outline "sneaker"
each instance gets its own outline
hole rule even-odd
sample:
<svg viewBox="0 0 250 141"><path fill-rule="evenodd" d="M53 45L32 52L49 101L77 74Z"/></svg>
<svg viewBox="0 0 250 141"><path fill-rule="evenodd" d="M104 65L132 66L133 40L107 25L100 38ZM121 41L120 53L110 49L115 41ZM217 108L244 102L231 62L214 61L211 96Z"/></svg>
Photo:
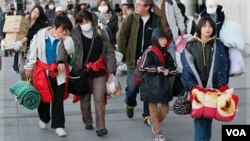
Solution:
<svg viewBox="0 0 250 141"><path fill-rule="evenodd" d="M40 120L39 121L39 127L44 130L45 129L47 128L47 124L44 122Z"/></svg>
<svg viewBox="0 0 250 141"><path fill-rule="evenodd" d="M127 117L129 118L133 118L134 114L134 108L133 107L129 107L128 105L127 110Z"/></svg>
<svg viewBox="0 0 250 141"><path fill-rule="evenodd" d="M149 126L151 127L152 124L150 119L148 115L147 117L144 118L144 123Z"/></svg>
<svg viewBox="0 0 250 141"><path fill-rule="evenodd" d="M85 129L89 130L93 130L93 126L91 125L87 125L86 124Z"/></svg>
<svg viewBox="0 0 250 141"><path fill-rule="evenodd" d="M97 136L103 136L108 134L108 130L104 128L102 129L96 130Z"/></svg>
<svg viewBox="0 0 250 141"><path fill-rule="evenodd" d="M56 134L60 137L64 137L68 135L67 134L65 130L63 129L65 128L56 128L55 130Z"/></svg>
<svg viewBox="0 0 250 141"><path fill-rule="evenodd" d="M166 141L166 139L162 134L159 134L155 135L155 141Z"/></svg>
<svg viewBox="0 0 250 141"><path fill-rule="evenodd" d="M15 67L12 67L12 71L16 74L20 73L19 72L19 70L14 68Z"/></svg>

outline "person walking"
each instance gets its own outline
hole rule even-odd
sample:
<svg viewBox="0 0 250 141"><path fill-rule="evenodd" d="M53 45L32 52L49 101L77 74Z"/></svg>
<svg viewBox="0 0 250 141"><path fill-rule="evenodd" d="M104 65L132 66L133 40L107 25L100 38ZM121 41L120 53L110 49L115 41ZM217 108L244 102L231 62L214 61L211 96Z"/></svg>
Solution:
<svg viewBox="0 0 250 141"><path fill-rule="evenodd" d="M186 91L192 93L192 89L198 88L199 90L203 90L206 88L214 88L218 89L223 92L228 89L229 77L228 72L229 74L229 69L230 63L228 49L219 39L216 39L216 25L214 21L209 17L205 16L200 19L197 25L196 33L193 39L187 43L185 48L181 55L181 59L183 67L183 71L181 79ZM194 118L194 126L195 134L194 141L210 141L212 134L212 119L208 119L203 117L201 118Z"/></svg>
<svg viewBox="0 0 250 141"><path fill-rule="evenodd" d="M163 30L159 28L155 28L152 34L152 40L151 38L152 45L145 51L143 55L139 66L139 70L141 73L141 77L140 90L141 100L149 103L150 119L152 126L151 126L153 133L155 136L155 141L164 141L167 139L163 135L162 130L160 124L164 119L169 110L169 103L173 98L170 92L170 85L169 76L177 74L176 66L172 57L167 50L168 44L167 34Z"/></svg>
<svg viewBox="0 0 250 141"><path fill-rule="evenodd" d="M199 15L201 17L199 18L206 16L207 16L211 17L216 24L216 37L220 38L220 31L222 27L223 23L224 25L225 15L223 9L222 11L223 7L222 5L218 5L216 0L207 0L206 3L205 8L201 11Z"/></svg>
<svg viewBox="0 0 250 141"><path fill-rule="evenodd" d="M115 54L114 49L110 42L108 37L105 31L101 29L96 27L91 13L87 11L82 11L84 12L79 12L76 18L76 22L77 26L71 31L71 36L75 44L75 53L73 58L72 67L70 74L72 76L79 76L82 71L86 71L89 79L89 82L91 86L91 90L82 96L80 98L80 108L81 110L83 123L85 124L85 129L89 130L93 130L93 119L91 113L91 96L93 93L94 104L95 110L96 130L97 136L103 136L109 133L106 128L105 119L105 109L107 101L106 90L106 83L108 75L113 75L116 69Z"/></svg>
<svg viewBox="0 0 250 141"><path fill-rule="evenodd" d="M41 129L46 129L49 122L51 119L51 128L55 129L56 134L61 137L67 136L65 129L65 118L64 111L63 100L67 99L69 94L67 91L67 86L68 84L67 77L69 74L69 69L67 65L63 62L57 61L57 57L60 52L58 52L60 47L58 46L62 43L66 50L70 53L74 53L74 48L72 47L74 44L71 37L67 36L72 27L71 23L67 16L60 15L55 17L51 27L44 28L38 31L34 36L30 44L30 47L28 51L27 56L26 62L24 66L26 77L32 79L34 87L38 90L41 95L41 101L38 107L39 121L39 125ZM51 114L50 113L50 104L52 105Z"/></svg>
<svg viewBox="0 0 250 141"><path fill-rule="evenodd" d="M45 15L47 16L48 20L48 21L47 25L50 26L52 25L53 20L55 16L55 9L56 9L54 0L49 0L47 6L48 4L48 9L45 10Z"/></svg>
<svg viewBox="0 0 250 141"><path fill-rule="evenodd" d="M161 27L160 17L154 13L150 12L153 5L153 0L136 0L134 6L135 4L135 13L128 15L123 21L117 34L118 49L123 55L123 62L126 62L127 68L127 78L126 97L125 102L127 106L127 118L133 118L134 114L134 109L137 104L136 97L139 90L139 85L135 81L136 76L135 70L137 61L143 53L151 44L151 36L154 28ZM143 114L144 122L150 125L149 120L149 114L148 103L144 102L143 110Z"/></svg>
<svg viewBox="0 0 250 141"><path fill-rule="evenodd" d="M14 50L18 52L18 56L19 64L19 71L21 78L21 80L25 80L25 74L24 65L27 53L27 52L29 49L30 43L33 37L40 29L45 27L46 25L47 19L45 15L42 7L40 6L34 6L31 10L31 11L28 18L29 18L30 22L30 27L28 30L28 34L22 39L13 43L13 48ZM19 52L20 47L24 45L26 43L27 43L26 50L25 52Z"/></svg>
<svg viewBox="0 0 250 141"><path fill-rule="evenodd" d="M116 39L116 35L118 30L118 17L116 13L111 7L109 0L98 0L97 4L98 10L99 11L95 12L94 11L95 15L93 15L94 20L96 25L100 26L100 28L104 30L108 36L109 39L112 45L115 46L117 43Z"/></svg>

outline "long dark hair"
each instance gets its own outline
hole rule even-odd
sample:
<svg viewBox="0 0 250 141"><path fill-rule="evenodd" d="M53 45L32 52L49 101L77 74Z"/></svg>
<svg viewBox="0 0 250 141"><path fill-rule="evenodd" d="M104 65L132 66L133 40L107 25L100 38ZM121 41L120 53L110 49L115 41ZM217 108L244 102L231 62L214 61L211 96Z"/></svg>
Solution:
<svg viewBox="0 0 250 141"><path fill-rule="evenodd" d="M77 14L76 19L76 24L79 24L83 22L83 20L87 20L91 21L93 26L94 26L94 21L93 17L91 13L87 11L81 11Z"/></svg>
<svg viewBox="0 0 250 141"><path fill-rule="evenodd" d="M29 19L31 19L31 13L37 8L39 11L39 16L36 21L37 22L38 21L42 24L44 25L42 26L46 26L46 23L48 20L46 16L42 7L38 5L34 6L31 10L29 15Z"/></svg>
<svg viewBox="0 0 250 141"><path fill-rule="evenodd" d="M196 33L199 38L201 38L201 29L206 23L207 22L210 24L213 29L213 31L211 35L211 37L214 37L216 34L216 23L212 20L214 19L212 19L208 16L203 16L205 17L201 17L201 18L198 22L197 26L196 27Z"/></svg>

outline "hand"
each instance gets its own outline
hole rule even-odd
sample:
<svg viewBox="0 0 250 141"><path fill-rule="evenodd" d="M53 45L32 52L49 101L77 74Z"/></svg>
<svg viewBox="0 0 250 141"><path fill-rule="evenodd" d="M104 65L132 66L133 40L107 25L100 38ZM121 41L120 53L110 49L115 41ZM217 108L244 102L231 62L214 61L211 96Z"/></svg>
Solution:
<svg viewBox="0 0 250 141"><path fill-rule="evenodd" d="M26 77L32 79L33 74L33 70L25 70L25 73Z"/></svg>
<svg viewBox="0 0 250 141"><path fill-rule="evenodd" d="M164 69L163 72L166 77L169 73L169 70L168 69Z"/></svg>
<svg viewBox="0 0 250 141"><path fill-rule="evenodd" d="M6 45L5 42L4 38L1 42L1 49L3 52Z"/></svg>
<svg viewBox="0 0 250 141"><path fill-rule="evenodd" d="M65 71L65 64L63 63L59 63L57 67L57 70L62 72Z"/></svg>
<svg viewBox="0 0 250 141"><path fill-rule="evenodd" d="M16 51L18 51L23 44L21 41L16 41L18 42L14 42L13 45L13 49Z"/></svg>
<svg viewBox="0 0 250 141"><path fill-rule="evenodd" d="M157 72L159 73L163 73L164 71L163 72L164 68L165 67L157 67Z"/></svg>
<svg viewBox="0 0 250 141"><path fill-rule="evenodd" d="M180 37L181 35L183 37L185 34L185 32L181 31L180 33Z"/></svg>

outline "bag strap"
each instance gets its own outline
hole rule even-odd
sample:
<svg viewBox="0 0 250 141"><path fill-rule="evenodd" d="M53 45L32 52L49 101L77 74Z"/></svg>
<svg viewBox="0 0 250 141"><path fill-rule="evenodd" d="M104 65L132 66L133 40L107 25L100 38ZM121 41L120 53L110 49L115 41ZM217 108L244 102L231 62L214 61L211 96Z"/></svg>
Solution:
<svg viewBox="0 0 250 141"><path fill-rule="evenodd" d="M165 58L163 54L157 47L153 46L151 47L153 52L157 55L161 62L165 65Z"/></svg>
<svg viewBox="0 0 250 141"><path fill-rule="evenodd" d="M84 67L86 67L88 61L92 50L95 37L96 33L94 30L93 34L90 48L88 55L85 62Z"/></svg>

